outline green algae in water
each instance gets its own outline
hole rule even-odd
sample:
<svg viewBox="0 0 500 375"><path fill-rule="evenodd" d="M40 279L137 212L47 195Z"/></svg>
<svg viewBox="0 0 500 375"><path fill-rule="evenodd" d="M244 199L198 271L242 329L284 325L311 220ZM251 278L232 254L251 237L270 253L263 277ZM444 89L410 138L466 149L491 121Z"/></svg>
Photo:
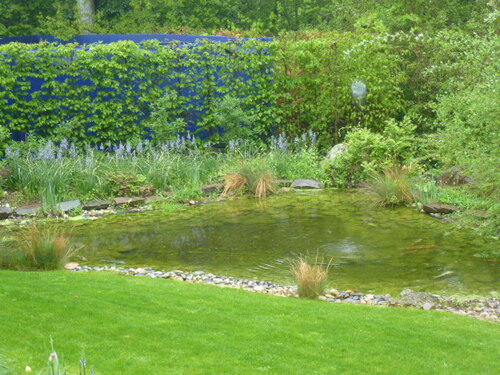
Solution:
<svg viewBox="0 0 500 375"><path fill-rule="evenodd" d="M291 283L290 260L307 253L333 259L333 266L330 272L330 285L340 288L354 288L365 291L397 293L406 288L446 293L487 293L498 290L498 264L488 262L473 255L482 252L493 252L496 241L478 237L466 232L449 232L450 225L407 208L387 209L373 209L354 192L323 191L276 195L263 200L248 198L182 208L175 212L154 211L145 213L116 215L79 224L73 231L75 241L84 247L83 255L88 259L88 264L110 264L116 262L123 266L146 266L166 270L202 270L229 276Z"/></svg>

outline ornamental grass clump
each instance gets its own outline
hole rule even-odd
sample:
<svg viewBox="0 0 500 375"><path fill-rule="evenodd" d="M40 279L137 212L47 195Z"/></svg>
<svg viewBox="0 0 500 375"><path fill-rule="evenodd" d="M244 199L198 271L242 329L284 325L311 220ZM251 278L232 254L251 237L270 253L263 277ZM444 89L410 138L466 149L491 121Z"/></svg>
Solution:
<svg viewBox="0 0 500 375"><path fill-rule="evenodd" d="M257 159L244 161L237 169L235 173L229 173L224 176L224 188L223 195L226 195L230 193L240 193L246 190L259 198L264 197L275 191L275 178L266 162L258 158Z"/></svg>
<svg viewBox="0 0 500 375"><path fill-rule="evenodd" d="M63 234L57 227L42 227L36 224L34 224L22 229L12 237L13 241L13 248L8 250L3 250L0 254L0 267L9 269L26 270L51 270L63 268L70 258L78 250L71 245L68 235Z"/></svg>
<svg viewBox="0 0 500 375"><path fill-rule="evenodd" d="M372 174L367 182L363 184L363 190L369 198L370 197L376 206L385 207L395 206L414 203L414 196L412 190L411 171L412 173L411 167L395 165L389 168L384 169L382 173Z"/></svg>
<svg viewBox="0 0 500 375"><path fill-rule="evenodd" d="M324 293L328 277L328 272L331 264L331 260L325 267L322 259L319 263L317 256L314 263L312 263L304 257L300 257L298 260L292 263L291 271L295 278L298 288L298 294L300 298L315 299Z"/></svg>

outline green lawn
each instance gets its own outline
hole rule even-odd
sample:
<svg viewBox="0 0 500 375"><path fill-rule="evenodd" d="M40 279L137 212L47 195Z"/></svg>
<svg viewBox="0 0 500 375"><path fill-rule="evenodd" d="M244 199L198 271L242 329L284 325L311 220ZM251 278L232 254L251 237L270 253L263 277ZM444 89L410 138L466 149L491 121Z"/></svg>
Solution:
<svg viewBox="0 0 500 375"><path fill-rule="evenodd" d="M499 325L445 313L365 306L336 305L319 302L269 296L228 289L170 281L96 273L92 274L61 272L28 273L0 271L0 353L10 360L19 375L28 364L36 371L43 367L50 350L50 336L54 341L56 350L70 368L76 371L80 354L84 351L89 363L94 364L98 375L119 374L239 374L495 374L500 356Z"/></svg>

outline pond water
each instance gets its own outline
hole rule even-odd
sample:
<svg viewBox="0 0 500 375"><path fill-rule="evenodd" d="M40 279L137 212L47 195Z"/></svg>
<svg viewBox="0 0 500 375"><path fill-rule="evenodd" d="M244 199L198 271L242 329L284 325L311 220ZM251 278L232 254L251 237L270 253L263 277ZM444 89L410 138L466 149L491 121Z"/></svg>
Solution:
<svg viewBox="0 0 500 375"><path fill-rule="evenodd" d="M471 233L451 231L450 225L407 208L389 209L373 209L354 192L323 191L319 192L301 192L271 196L264 200L248 198L181 208L175 212L155 211L143 213L114 215L94 221L79 222L73 230L74 242L85 247L82 252L89 264L115 264L126 267L147 266L164 270L180 269L187 271L203 270L229 276L291 283L290 261L302 254L332 260L330 272L330 285L343 289L357 289L365 292L398 293L405 288L445 293L484 294L499 289L499 264L473 256L478 253L492 251L497 242L475 236Z"/></svg>

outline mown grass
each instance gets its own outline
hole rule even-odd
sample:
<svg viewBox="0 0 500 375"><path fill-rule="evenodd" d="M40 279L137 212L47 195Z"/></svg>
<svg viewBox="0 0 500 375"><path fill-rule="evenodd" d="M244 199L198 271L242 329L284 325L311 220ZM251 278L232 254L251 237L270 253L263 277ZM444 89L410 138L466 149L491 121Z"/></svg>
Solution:
<svg viewBox="0 0 500 375"><path fill-rule="evenodd" d="M36 371L44 366L52 337L59 355L76 373L79 356L84 352L99 374L396 374L494 374L499 356L499 327L489 323L446 313L362 306L334 305L321 302L269 296L228 289L170 281L105 274L80 274L65 272L28 273L1 271L0 276L0 351L21 374L27 364Z"/></svg>

